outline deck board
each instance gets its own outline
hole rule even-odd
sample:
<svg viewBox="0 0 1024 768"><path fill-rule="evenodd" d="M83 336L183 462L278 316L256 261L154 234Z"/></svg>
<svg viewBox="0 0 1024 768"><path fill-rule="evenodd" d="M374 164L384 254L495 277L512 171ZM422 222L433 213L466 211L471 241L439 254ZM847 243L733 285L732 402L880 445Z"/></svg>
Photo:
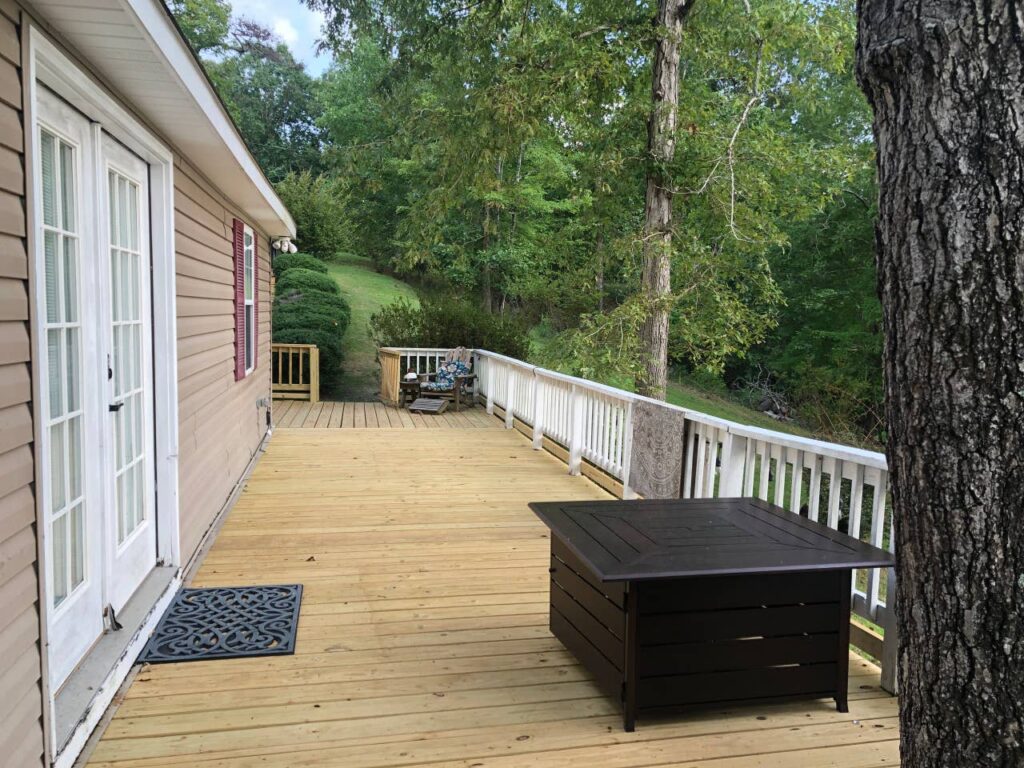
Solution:
<svg viewBox="0 0 1024 768"><path fill-rule="evenodd" d="M143 666L93 753L89 765L106 767L295 768L322 766L373 768L412 766L503 768L635 768L672 765L693 768L807 768L824 765L852 768L899 765L896 701L880 690L878 669L851 656L850 714L837 714L831 700L728 708L640 722L636 733L623 733L619 712L547 630L547 531L525 506L534 499L606 499L606 494L587 479L567 475L564 465L516 432L478 427L502 424L478 407L433 428L413 428L407 412L362 405L362 423L372 411L379 428L288 428L281 423L195 578L195 586L296 582L305 584L297 648L293 656ZM332 405L327 424L353 427L347 403ZM291 405L284 417L307 425L312 409L307 403Z"/></svg>

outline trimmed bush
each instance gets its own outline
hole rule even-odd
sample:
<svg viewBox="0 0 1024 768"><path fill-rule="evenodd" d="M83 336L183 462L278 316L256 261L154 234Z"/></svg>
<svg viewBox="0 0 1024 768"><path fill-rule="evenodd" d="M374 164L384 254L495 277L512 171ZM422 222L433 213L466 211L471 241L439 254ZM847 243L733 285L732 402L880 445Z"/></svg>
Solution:
<svg viewBox="0 0 1024 768"><path fill-rule="evenodd" d="M370 321L371 336L378 346L421 347L438 347L449 348L458 346L483 349L525 360L529 351L528 333L524 324L512 318L490 314L476 304L465 300L448 297L424 300L418 307L405 299L400 299L372 315Z"/></svg>
<svg viewBox="0 0 1024 768"><path fill-rule="evenodd" d="M349 306L343 297L314 292L289 301L277 300L274 305L274 328L314 328L337 334L339 338L344 335L350 321L351 313Z"/></svg>
<svg viewBox="0 0 1024 768"><path fill-rule="evenodd" d="M283 273L277 283L276 290L277 297L284 299L293 294L299 294L306 295L312 292L316 292L333 295L340 295L340 289L336 282L329 276L313 270L304 268L293 268Z"/></svg>
<svg viewBox="0 0 1024 768"><path fill-rule="evenodd" d="M328 270L327 265L314 256L304 253L297 253L295 254L281 254L274 257L272 264L273 271L278 280L287 270L298 268L310 270L324 274L327 274Z"/></svg>
<svg viewBox="0 0 1024 768"><path fill-rule="evenodd" d="M280 343L315 344L320 350L321 381L329 387L341 376L343 359L342 340L350 321L351 311L336 282L326 274L326 266L306 253L278 257L283 262L276 288L276 296L273 308L273 341ZM312 268L302 265L313 261Z"/></svg>

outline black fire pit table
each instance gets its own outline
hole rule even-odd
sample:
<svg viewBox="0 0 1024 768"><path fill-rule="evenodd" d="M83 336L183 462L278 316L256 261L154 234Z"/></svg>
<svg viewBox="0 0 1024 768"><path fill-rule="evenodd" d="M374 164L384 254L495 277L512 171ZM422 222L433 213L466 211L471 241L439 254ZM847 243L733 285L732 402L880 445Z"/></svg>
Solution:
<svg viewBox="0 0 1024 768"><path fill-rule="evenodd" d="M624 729L633 731L639 711L743 701L833 697L840 712L847 712L851 570L895 565L891 554L758 499L537 502L529 505L551 530L550 629L623 708Z"/></svg>

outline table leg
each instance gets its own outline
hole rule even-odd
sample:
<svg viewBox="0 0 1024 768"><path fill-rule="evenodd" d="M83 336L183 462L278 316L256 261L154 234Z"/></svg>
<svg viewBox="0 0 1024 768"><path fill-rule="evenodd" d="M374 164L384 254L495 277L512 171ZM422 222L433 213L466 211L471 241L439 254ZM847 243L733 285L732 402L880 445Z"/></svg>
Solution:
<svg viewBox="0 0 1024 768"><path fill-rule="evenodd" d="M849 643L851 612L851 601L852 571L845 571L844 576L840 578L839 621L836 694L835 698L837 711L841 713L848 713L849 655Z"/></svg>
<svg viewBox="0 0 1024 768"><path fill-rule="evenodd" d="M638 700L638 656L637 652L638 642L638 590L635 582L628 582L625 596L626 620L625 645L625 666L623 698L623 727L626 732L634 732L637 718Z"/></svg>

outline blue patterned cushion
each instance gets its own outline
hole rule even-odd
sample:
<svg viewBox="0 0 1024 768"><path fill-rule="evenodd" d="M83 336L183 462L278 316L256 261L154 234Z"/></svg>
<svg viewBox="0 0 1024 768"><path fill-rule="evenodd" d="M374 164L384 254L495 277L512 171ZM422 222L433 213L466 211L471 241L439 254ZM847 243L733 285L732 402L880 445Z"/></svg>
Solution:
<svg viewBox="0 0 1024 768"><path fill-rule="evenodd" d="M456 377L461 376L468 375L470 371L470 367L467 363L460 361L449 361L440 366L433 381L424 382L421 386L421 389L431 391L449 391L454 389Z"/></svg>

